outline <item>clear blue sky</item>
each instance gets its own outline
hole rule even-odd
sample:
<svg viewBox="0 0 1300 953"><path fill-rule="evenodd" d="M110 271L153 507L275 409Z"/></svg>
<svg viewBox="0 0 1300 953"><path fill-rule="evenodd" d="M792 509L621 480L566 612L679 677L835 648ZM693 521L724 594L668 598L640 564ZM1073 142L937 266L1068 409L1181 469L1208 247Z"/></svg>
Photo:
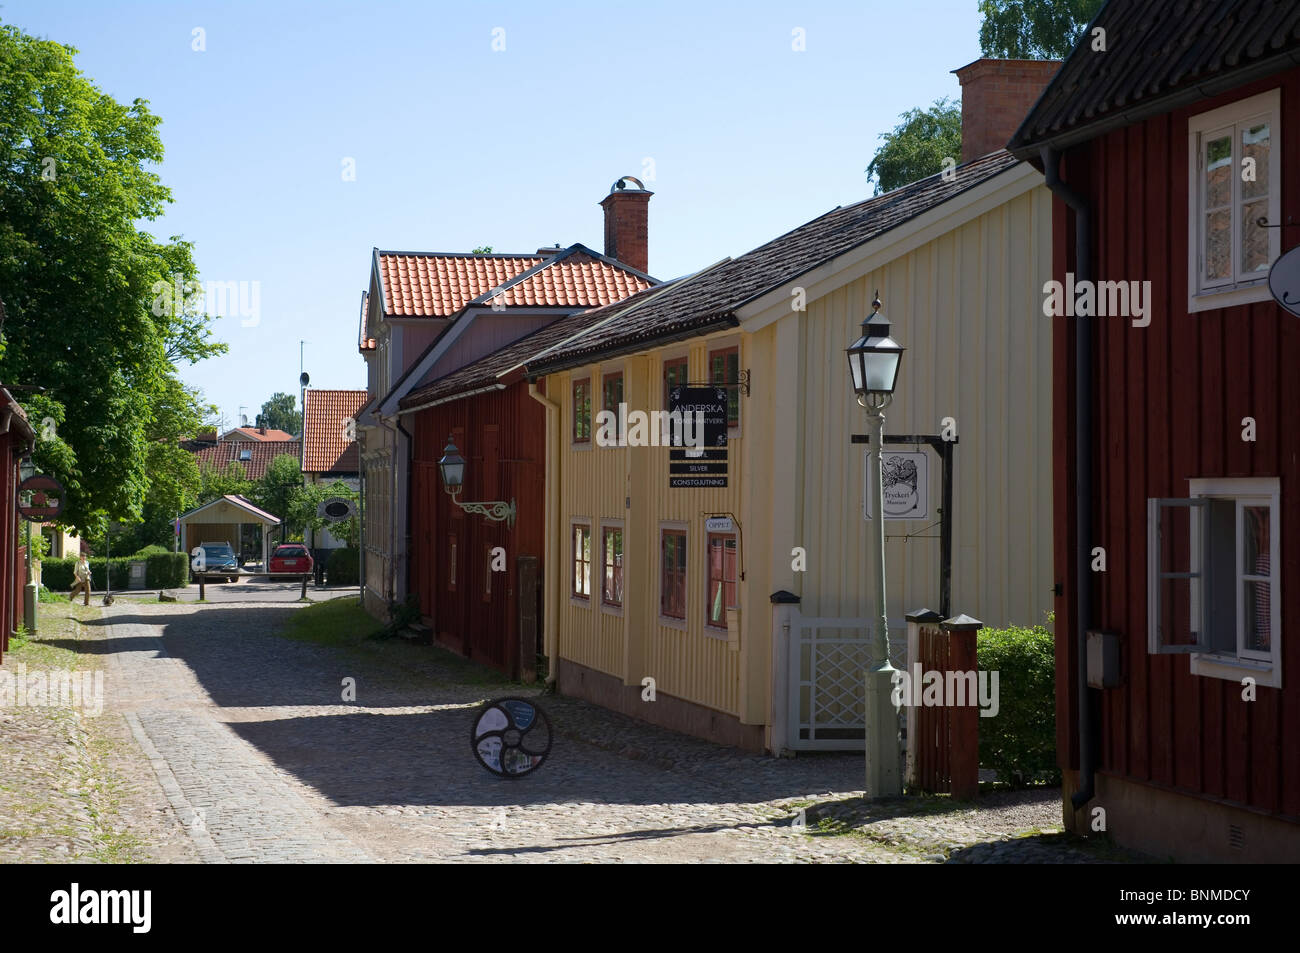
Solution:
<svg viewBox="0 0 1300 953"><path fill-rule="evenodd" d="M371 248L454 251L489 243L496 251L531 252L541 245L581 243L604 250L600 200L620 175L640 175L651 158L650 272L666 279L746 251L830 209L870 195L864 171L879 140L904 110L961 93L951 70L979 57L977 0L798 2L519 3L369 0L365 2L0 0L0 20L78 49L79 68L119 102L143 97L161 118L166 157L159 171L176 199L166 216L146 226L158 236L181 235L194 243L203 281L260 281L260 323L247 328L236 315L215 324L230 353L181 371L233 424L242 404L250 418L276 389L296 393L300 339L314 387L364 388L364 364L356 348L359 294L368 281ZM342 181L343 158L355 158L356 181ZM794 29L804 30L806 50L792 50ZM206 51L194 52L194 29L203 29ZM493 51L494 29L504 29L504 51Z"/></svg>

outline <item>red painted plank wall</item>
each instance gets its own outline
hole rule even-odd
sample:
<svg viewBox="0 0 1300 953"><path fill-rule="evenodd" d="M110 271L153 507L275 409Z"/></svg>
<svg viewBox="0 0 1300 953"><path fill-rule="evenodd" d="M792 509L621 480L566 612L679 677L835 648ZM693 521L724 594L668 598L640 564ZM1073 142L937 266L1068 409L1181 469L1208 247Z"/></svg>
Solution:
<svg viewBox="0 0 1300 953"><path fill-rule="evenodd" d="M1094 540L1088 545L1106 547L1107 572L1095 574L1094 626L1123 634L1125 685L1102 693L1100 768L1120 775L1226 799L1300 820L1300 758L1283 756L1300 748L1300 372L1300 321L1269 301L1190 315L1187 310L1188 117L1270 89L1282 88L1282 219L1300 221L1300 121L1300 69L1104 135L1066 153L1064 181L1089 196L1094 209L1094 277L1099 280L1151 280L1152 322L1143 329L1122 318L1095 318ZM1187 657L1147 654L1147 497L1186 497L1189 477L1281 477L1283 689L1259 687L1256 702L1242 701L1240 683L1190 674ZM1066 594L1057 601L1058 747L1063 765L1077 767L1073 586L1073 326L1069 318L1056 318L1054 346L1055 477L1059 488L1055 514L1057 574ZM1054 270L1059 281L1073 261L1073 220L1058 199L1054 214ZM1241 441L1241 420L1248 415L1258 421L1256 442ZM1282 251L1300 243L1300 230L1285 230Z"/></svg>
<svg viewBox="0 0 1300 953"><path fill-rule="evenodd" d="M436 639L450 649L516 677L535 660L520 657L518 630L518 556L535 556L541 565L544 538L545 408L528 394L528 384L522 380L501 391L482 394L415 413L410 428L414 437L411 513L412 552L411 591L418 595L423 614L432 620ZM468 463L462 502L515 501L518 515L513 530L479 515L464 514L443 489L437 467L449 434ZM487 588L491 547L505 548L507 572L491 573L490 596ZM449 586L450 534L457 539L455 590Z"/></svg>

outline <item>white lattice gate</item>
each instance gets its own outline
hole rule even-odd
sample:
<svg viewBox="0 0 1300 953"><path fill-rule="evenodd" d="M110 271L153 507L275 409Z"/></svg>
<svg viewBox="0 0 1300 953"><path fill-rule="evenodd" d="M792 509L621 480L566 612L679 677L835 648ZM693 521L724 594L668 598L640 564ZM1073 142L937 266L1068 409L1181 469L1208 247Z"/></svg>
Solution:
<svg viewBox="0 0 1300 953"><path fill-rule="evenodd" d="M865 734L864 699L866 669L871 665L870 621L863 619L805 618L795 612L791 621L788 666L788 747L797 750L861 750L864 744Z"/></svg>

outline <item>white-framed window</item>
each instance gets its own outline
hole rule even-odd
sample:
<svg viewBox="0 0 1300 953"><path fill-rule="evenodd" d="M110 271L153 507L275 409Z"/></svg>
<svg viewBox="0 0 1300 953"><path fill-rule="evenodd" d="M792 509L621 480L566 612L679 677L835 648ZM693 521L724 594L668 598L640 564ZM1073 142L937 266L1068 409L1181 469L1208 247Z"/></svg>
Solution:
<svg viewBox="0 0 1300 953"><path fill-rule="evenodd" d="M1148 499L1148 651L1153 654L1189 654L1192 674L1236 680L1250 676L1260 685L1281 687L1281 620L1280 483L1277 478L1190 479L1187 498Z"/></svg>
<svg viewBox="0 0 1300 953"><path fill-rule="evenodd" d="M1280 229L1259 226L1261 217L1274 225L1280 222L1281 172L1280 90L1271 91L1189 118L1189 259L1188 264L1189 310L1194 312L1268 299L1267 272L1280 252Z"/></svg>
<svg viewBox="0 0 1300 953"><path fill-rule="evenodd" d="M572 602L583 605L590 605L592 582L593 555L591 522L584 520L573 520L571 524L570 536L571 544L571 562L572 568L570 596Z"/></svg>

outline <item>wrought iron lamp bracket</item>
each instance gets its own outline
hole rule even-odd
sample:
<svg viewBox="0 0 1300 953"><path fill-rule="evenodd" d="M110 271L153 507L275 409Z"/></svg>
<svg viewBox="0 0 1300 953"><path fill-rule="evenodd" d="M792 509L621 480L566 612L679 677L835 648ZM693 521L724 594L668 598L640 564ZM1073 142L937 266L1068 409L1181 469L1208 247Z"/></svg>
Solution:
<svg viewBox="0 0 1300 953"><path fill-rule="evenodd" d="M484 502L462 502L459 498L460 489L447 488L447 492L451 497L453 502L467 513L481 515L492 521L505 521L508 528L513 528L516 517L516 505L513 499L507 503L502 501Z"/></svg>

